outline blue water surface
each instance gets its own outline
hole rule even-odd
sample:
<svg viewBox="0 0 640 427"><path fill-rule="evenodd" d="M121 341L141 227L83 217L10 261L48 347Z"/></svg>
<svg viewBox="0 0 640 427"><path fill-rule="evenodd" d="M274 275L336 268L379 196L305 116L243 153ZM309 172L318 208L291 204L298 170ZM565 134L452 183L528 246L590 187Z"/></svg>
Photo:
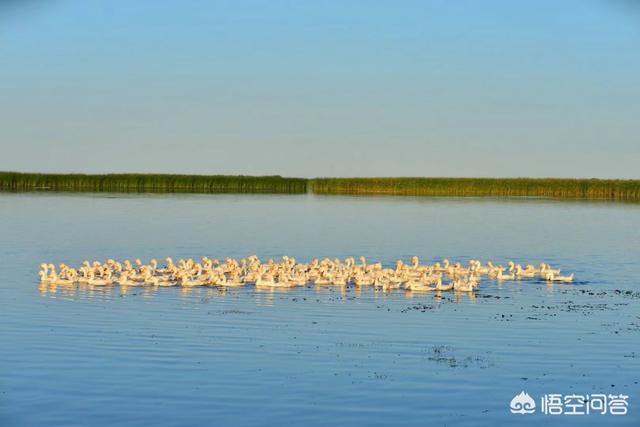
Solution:
<svg viewBox="0 0 640 427"><path fill-rule="evenodd" d="M0 194L0 426L148 426L378 425L409 426L454 425L640 425L640 204L522 199L347 197L307 195L86 195L82 194ZM417 254L424 263L444 258L465 262L471 258L505 264L510 258L525 263L548 262L576 275L575 284L550 286L538 280L498 283L484 279L477 294L413 294L398 290L386 293L370 289L308 286L280 292L259 292L250 285L240 289L133 288L39 287L36 274L41 262L78 264L85 259L240 257L255 254L264 259L288 254L306 262L313 257L362 256L388 264ZM601 393L628 396L628 415L542 415L539 406L543 394L586 395ZM538 407L534 415L513 415L508 408L512 398L523 390L535 399Z"/></svg>

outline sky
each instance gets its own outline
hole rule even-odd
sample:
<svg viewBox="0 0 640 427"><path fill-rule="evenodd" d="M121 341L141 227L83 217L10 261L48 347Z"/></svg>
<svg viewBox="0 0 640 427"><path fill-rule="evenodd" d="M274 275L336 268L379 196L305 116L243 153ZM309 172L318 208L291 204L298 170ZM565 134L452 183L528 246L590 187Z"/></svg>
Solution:
<svg viewBox="0 0 640 427"><path fill-rule="evenodd" d="M148 172L301 176L427 176L640 178L640 2L629 0L438 0L319 0L315 1L253 0L206 1L186 0L0 0L0 170L46 172Z"/></svg>

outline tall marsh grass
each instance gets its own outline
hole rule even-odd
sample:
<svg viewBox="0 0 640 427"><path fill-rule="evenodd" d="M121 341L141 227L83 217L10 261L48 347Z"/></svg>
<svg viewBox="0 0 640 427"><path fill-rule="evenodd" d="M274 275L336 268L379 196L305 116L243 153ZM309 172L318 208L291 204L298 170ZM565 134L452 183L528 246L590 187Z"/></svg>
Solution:
<svg viewBox="0 0 640 427"><path fill-rule="evenodd" d="M0 191L58 191L81 192L142 192L165 193L305 193L307 189L307 180L298 178L285 178L278 176L234 176L214 175L210 176L200 175L142 174L114 174L96 175L74 174L52 174L0 172Z"/></svg>
<svg viewBox="0 0 640 427"><path fill-rule="evenodd" d="M502 197L535 197L558 198L602 199L640 201L640 180L563 179L547 178L540 179L530 178L400 178L319 178L310 181L310 188L314 193L328 194L376 195L439 196L479 196Z"/></svg>
<svg viewBox="0 0 640 427"><path fill-rule="evenodd" d="M320 194L435 196L541 197L546 198L603 199L615 200L640 201L640 180L561 179L549 178L540 179L532 178L412 178L408 177L388 178L287 178L279 176L174 175L168 174L109 174L101 175L0 172L0 191L135 192L174 193L304 193L308 191Z"/></svg>

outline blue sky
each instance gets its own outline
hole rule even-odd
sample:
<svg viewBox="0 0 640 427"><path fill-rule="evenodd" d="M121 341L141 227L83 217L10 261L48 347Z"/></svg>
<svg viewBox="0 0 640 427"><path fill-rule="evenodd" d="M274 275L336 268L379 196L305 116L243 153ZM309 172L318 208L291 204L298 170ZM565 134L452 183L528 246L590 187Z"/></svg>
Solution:
<svg viewBox="0 0 640 427"><path fill-rule="evenodd" d="M145 172L275 174L294 176L533 176L640 178L640 9L630 0L440 1L287 1L31 0L0 2L0 170L63 172Z"/></svg>

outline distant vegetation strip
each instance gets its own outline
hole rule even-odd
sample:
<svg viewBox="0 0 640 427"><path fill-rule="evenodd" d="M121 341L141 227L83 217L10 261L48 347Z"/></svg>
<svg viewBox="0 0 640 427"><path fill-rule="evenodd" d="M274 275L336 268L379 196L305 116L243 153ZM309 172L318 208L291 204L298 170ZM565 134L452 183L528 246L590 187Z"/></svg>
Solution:
<svg viewBox="0 0 640 427"><path fill-rule="evenodd" d="M326 194L375 195L438 196L466 196L519 197L569 198L627 200L640 200L640 180L563 179L547 178L542 179L534 178L408 178L319 178L311 181L309 189L315 193Z"/></svg>
<svg viewBox="0 0 640 427"><path fill-rule="evenodd" d="M311 192L321 194L370 195L508 197L526 197L600 199L640 201L640 180L623 180L532 178L323 178L310 179L273 176L183 175L161 174L106 174L102 175L70 174L50 174L7 172L0 172L0 191L15 191L124 192L184 193L288 193L293 194Z"/></svg>
<svg viewBox="0 0 640 427"><path fill-rule="evenodd" d="M168 174L106 174L102 175L68 174L49 174L6 172L0 172L0 191L58 191L81 192L140 192L163 193L306 193L308 180L299 178L288 178L277 176L178 175Z"/></svg>

